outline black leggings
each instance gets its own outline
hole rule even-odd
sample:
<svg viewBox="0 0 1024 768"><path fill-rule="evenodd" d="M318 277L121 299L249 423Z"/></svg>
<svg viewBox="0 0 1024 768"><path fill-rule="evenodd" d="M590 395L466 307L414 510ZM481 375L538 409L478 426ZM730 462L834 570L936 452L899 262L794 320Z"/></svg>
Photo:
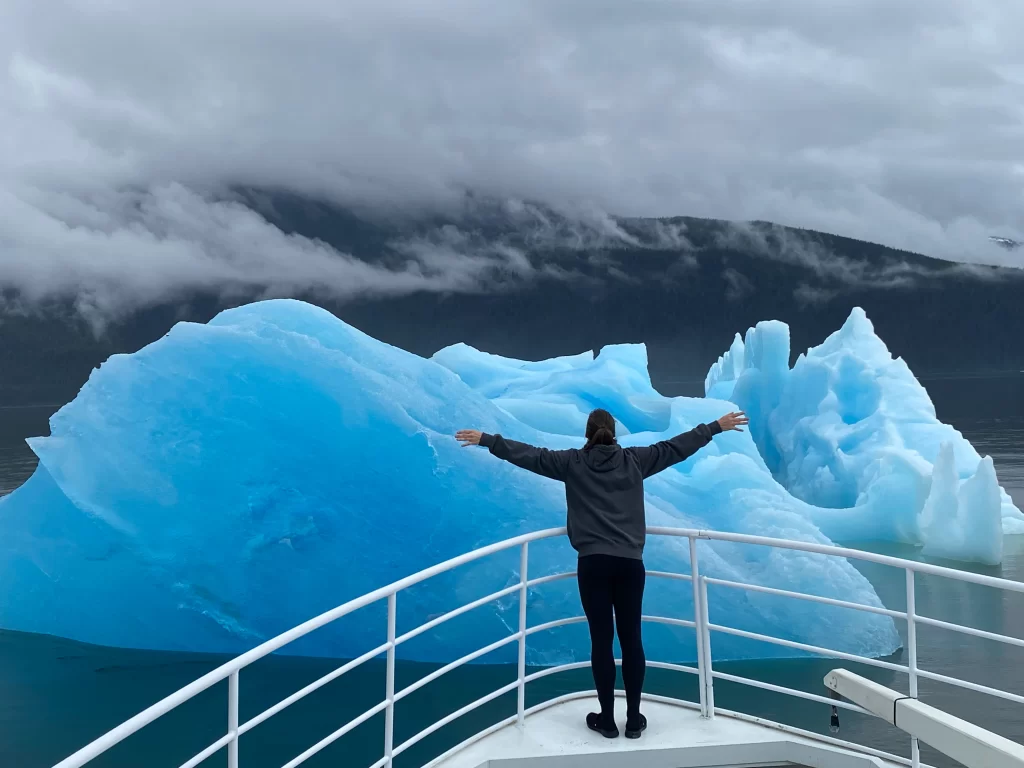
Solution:
<svg viewBox="0 0 1024 768"><path fill-rule="evenodd" d="M616 673L613 649L614 630L613 623L613 611L622 653L622 672L627 701L627 718L632 720L638 716L646 663L641 636L642 602L645 583L645 566L641 560L604 555L580 556L578 563L578 581L581 600L589 625L592 645L591 655L593 676L603 714L612 716Z"/></svg>

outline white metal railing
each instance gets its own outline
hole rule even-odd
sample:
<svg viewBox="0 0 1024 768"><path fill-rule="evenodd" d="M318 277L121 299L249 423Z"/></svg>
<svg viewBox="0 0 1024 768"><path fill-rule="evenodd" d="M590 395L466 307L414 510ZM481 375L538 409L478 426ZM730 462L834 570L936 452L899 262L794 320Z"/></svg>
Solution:
<svg viewBox="0 0 1024 768"><path fill-rule="evenodd" d="M863 707L876 717L916 738L923 739L930 745L968 768L1024 768L1024 746L981 727L924 703L916 697L911 697L844 669L833 669L823 679L826 688L838 695Z"/></svg>
<svg viewBox="0 0 1024 768"><path fill-rule="evenodd" d="M393 759L441 728L488 702L516 691L517 713L486 730L524 722L526 684L560 672L588 667L590 662L573 663L526 673L527 637L539 632L586 621L584 616L563 618L528 627L527 610L528 590L553 581L576 577L574 571L528 579L529 544L533 542L565 535L564 527L531 533L486 546L438 564L327 611L229 661L139 713L57 764L55 768L79 768L148 724L217 683L228 680L227 732L180 767L193 768L226 746L229 768L238 768L239 737L297 701L382 653L386 654L386 698L289 761L283 768L294 768L374 716L385 712L384 756L370 768L390 768ZM692 582L694 620L645 615L643 621L695 629L697 667L648 660L648 666L697 675L699 680L699 706L702 717L715 718L714 680L723 680L863 713L867 711L855 704L715 670L712 661L711 632L724 633L832 658L844 659L909 675L909 696L917 698L920 677L1024 704L1024 696L921 669L917 665L916 625L920 623L1012 645L1024 647L1024 640L922 616L915 611L915 572L1024 593L1023 583L842 547L741 534L649 526L648 534L689 539L691 574L648 570L648 576ZM709 584L875 613L907 621L907 665L898 664L712 623L710 619L707 589ZM906 612L781 589L700 575L698 541L707 540L766 546L866 561L903 569L906 574ZM344 664L243 723L239 723L239 686L241 669L309 633L351 613L383 599L387 604L387 642ZM396 648L403 643L473 609L518 592L519 622L515 633L449 663L400 690L395 690ZM518 679L444 717L398 745L394 743L394 709L397 702L445 674L511 643L518 643ZM397 595L407 588L462 565L517 547L520 551L520 582L457 608L401 635L396 635ZM874 750L862 750L918 768L919 743L913 737L910 760Z"/></svg>

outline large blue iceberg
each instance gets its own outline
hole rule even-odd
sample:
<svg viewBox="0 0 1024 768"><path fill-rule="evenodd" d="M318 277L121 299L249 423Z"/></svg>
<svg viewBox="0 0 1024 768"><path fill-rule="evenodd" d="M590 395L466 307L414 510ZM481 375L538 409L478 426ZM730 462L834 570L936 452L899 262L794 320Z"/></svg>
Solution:
<svg viewBox="0 0 1024 768"><path fill-rule="evenodd" d="M451 436L457 428L477 428L554 448L580 446L586 414L599 405L616 414L625 445L654 442L735 409L726 399L664 398L651 387L643 345L608 346L600 352L533 363L501 358L457 344L428 360L376 341L313 305L281 299L226 311L205 325L183 323L138 353L113 357L94 373L77 398L51 418L51 436L30 440L40 467L24 486L0 502L0 626L115 646L226 652L239 652L337 604L446 558L520 533L564 524L564 495L559 484L514 468L479 450L461 448ZM738 375L725 375L736 354L720 365L709 389L746 402L756 421L753 433L725 433L693 458L647 481L649 524L735 531L826 543L830 524L840 537L878 529L883 519L919 515L925 504L902 514L901 506L931 493L880 473L854 500L849 488L814 482L830 464L827 456L799 463L799 450L834 451L815 424L790 439L799 403L787 394L797 371L771 355L768 340ZM899 648L899 635L887 617L722 587L710 588L712 621L849 652L884 655ZM844 560L751 546L701 542L703 569L710 575L880 605L868 580ZM399 633L518 579L518 553L510 552L446 574L399 597ZM516 626L518 611L514 596L474 611L398 647L400 658L447 661L489 643ZM385 640L382 604L312 634L289 648L292 653L350 658ZM554 663L588 658L584 627L574 626L529 637L530 663ZM808 373L808 385L851 395L855 409L839 421L848 425L871 410L856 397L875 397L869 369L855 370L856 347L835 384L825 384L829 371ZM573 581L542 584L531 595L530 624L581 614ZM686 582L651 579L645 611L684 618L692 616L691 591ZM692 631L658 625L646 630L650 658L685 661L695 658ZM563 539L531 546L531 577L572 568L573 554ZM648 567L688 572L686 540L650 538ZM727 635L714 636L715 658L789 655L792 651ZM956 481L936 482L930 520L972 512ZM843 450L893 441L890 425L870 422L843 443ZM934 446L935 467L954 460ZM514 646L505 647L501 659L514 659Z"/></svg>

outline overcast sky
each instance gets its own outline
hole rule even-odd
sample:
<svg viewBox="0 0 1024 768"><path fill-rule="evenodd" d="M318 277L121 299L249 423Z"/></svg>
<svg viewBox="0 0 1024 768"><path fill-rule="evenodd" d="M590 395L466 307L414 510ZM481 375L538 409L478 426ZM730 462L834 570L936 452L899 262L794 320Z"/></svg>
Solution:
<svg viewBox="0 0 1024 768"><path fill-rule="evenodd" d="M465 255L395 274L361 264L305 239L285 236L252 211L215 200L227 184L280 186L327 199L409 207L452 199L465 190L627 215L684 215L758 219L839 233L957 260L1020 263L1024 255L987 245L989 234L1024 239L1024 3L1019 0L539 0L45 0L4 0L0 16L0 284L36 297L76 295L86 306L113 307L130 295L143 303L202 286L265 286L284 291L317 285L338 294L470 286L490 261L515 255Z"/></svg>

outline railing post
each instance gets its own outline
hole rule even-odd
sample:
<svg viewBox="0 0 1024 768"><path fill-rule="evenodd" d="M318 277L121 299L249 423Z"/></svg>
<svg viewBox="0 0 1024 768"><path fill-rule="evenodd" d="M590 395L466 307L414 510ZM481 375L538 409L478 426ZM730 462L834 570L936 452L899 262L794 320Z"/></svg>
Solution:
<svg viewBox="0 0 1024 768"><path fill-rule="evenodd" d="M918 682L916 632L916 604L915 571L906 567L906 602L907 624L908 665L909 679L909 693L912 698L918 698ZM912 768L919 768L920 758L919 741L917 737L912 737L911 749L912 755Z"/></svg>
<svg viewBox="0 0 1024 768"><path fill-rule="evenodd" d="M713 662L711 644L709 610L709 604L707 592L707 577L701 576L701 593L702 629L705 664L705 672L706 700L708 712L707 719L714 719L715 715Z"/></svg>
<svg viewBox="0 0 1024 768"><path fill-rule="evenodd" d="M392 592L387 599L388 612L387 623L387 644L388 642L386 669L386 698L387 702L385 728L385 763L388 768L392 767L393 745L395 678L395 665L396 613L396 593Z"/></svg>
<svg viewBox="0 0 1024 768"><path fill-rule="evenodd" d="M703 639L703 611L701 605L701 593L696 539L688 536L691 567L691 579L693 595L695 630L696 637L699 690L699 699L702 717L707 718L708 714L706 695L706 683L705 679L706 673L705 650Z"/></svg>
<svg viewBox="0 0 1024 768"><path fill-rule="evenodd" d="M525 693L526 659L527 600L528 566L528 543L521 544L520 563L519 619L518 674L517 724L521 727L525 725Z"/></svg>
<svg viewBox="0 0 1024 768"><path fill-rule="evenodd" d="M238 768L239 747L238 743L239 715L239 671L237 670L230 674L228 681L228 732L232 735L232 739L228 744L228 768Z"/></svg>

